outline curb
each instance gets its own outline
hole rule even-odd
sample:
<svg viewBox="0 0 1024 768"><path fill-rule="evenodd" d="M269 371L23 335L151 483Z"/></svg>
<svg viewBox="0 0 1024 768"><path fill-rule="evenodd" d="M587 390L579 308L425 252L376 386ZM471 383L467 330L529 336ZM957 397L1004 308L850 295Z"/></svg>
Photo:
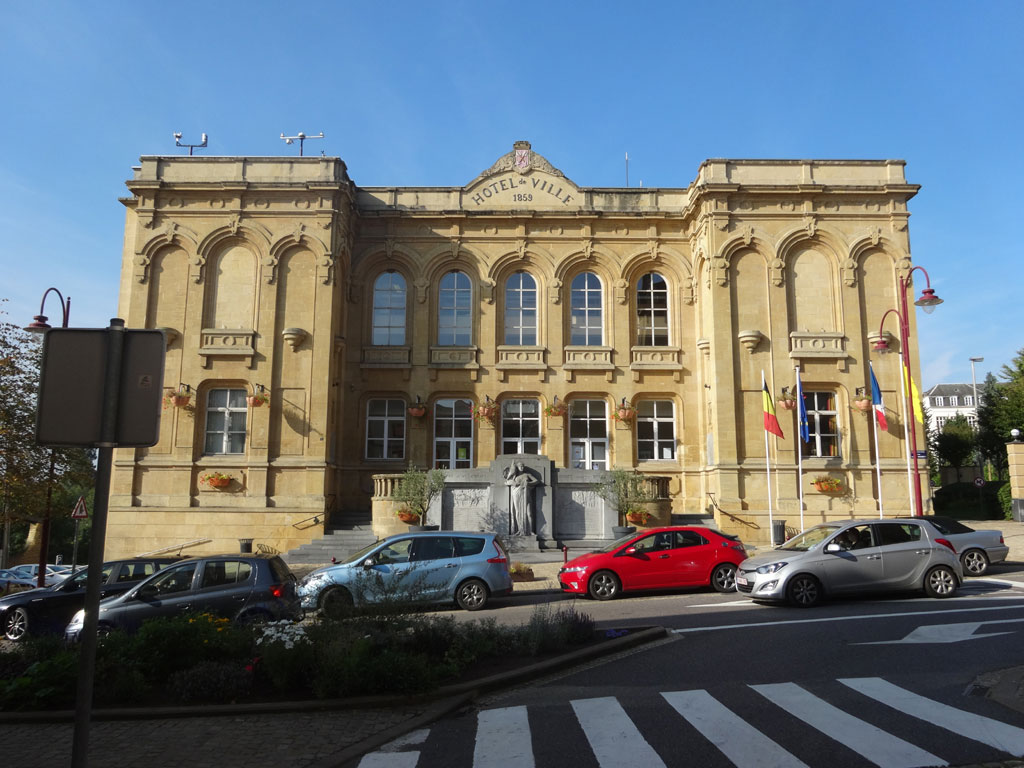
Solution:
<svg viewBox="0 0 1024 768"><path fill-rule="evenodd" d="M555 670L568 667L668 636L668 629L659 626L645 628L595 645L504 673L441 687L433 692L416 696L400 695L354 697L339 699L217 705L204 705L188 707L113 708L93 709L90 720L95 721L166 719L194 717L211 717L333 710L378 709L440 702L427 712L414 718L415 723L425 718L430 722L485 692L534 679ZM0 724L74 722L75 710L58 710L37 712L0 712ZM407 723L389 729L384 733L398 730L400 735L411 729Z"/></svg>

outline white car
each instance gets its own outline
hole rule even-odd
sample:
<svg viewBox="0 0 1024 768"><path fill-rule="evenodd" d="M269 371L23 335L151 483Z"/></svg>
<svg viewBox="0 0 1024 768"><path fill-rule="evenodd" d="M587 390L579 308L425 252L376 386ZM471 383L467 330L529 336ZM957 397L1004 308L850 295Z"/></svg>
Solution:
<svg viewBox="0 0 1024 768"><path fill-rule="evenodd" d="M767 553L747 559L739 565L736 576L737 592L756 601L787 602L798 607L811 607L827 596L889 590L923 590L929 597L944 598L952 596L962 582L963 570L952 543L930 523L919 518L861 520L825 523L810 528Z"/></svg>
<svg viewBox="0 0 1024 768"><path fill-rule="evenodd" d="M987 572L990 564L1002 562L1006 559L1009 550L1000 531L994 530L975 530L957 520L948 517L927 515L922 518L932 523L946 538L952 542L960 558L965 574L969 576L982 576Z"/></svg>

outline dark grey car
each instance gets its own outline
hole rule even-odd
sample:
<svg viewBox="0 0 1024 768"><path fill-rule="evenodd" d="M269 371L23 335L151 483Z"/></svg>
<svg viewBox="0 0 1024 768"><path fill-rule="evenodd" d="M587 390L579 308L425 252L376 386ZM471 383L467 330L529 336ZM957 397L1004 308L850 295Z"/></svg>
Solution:
<svg viewBox="0 0 1024 768"><path fill-rule="evenodd" d="M102 634L117 629L133 631L148 619L196 613L209 613L241 622L301 619L302 613L296 591L296 578L280 556L260 554L234 554L202 557L182 561L165 569L116 598L100 601L97 627ZM85 612L79 610L65 629L65 639L75 641L81 631Z"/></svg>

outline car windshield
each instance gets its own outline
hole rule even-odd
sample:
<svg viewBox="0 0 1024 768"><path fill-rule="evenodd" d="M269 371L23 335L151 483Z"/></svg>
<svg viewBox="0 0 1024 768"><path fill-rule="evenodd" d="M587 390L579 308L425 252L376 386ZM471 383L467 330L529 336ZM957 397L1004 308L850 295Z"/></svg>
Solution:
<svg viewBox="0 0 1024 768"><path fill-rule="evenodd" d="M635 532L624 536L601 548L593 551L600 553L606 553L614 551L632 539L636 538L637 534Z"/></svg>
<svg viewBox="0 0 1024 768"><path fill-rule="evenodd" d="M372 551L378 547L381 542L378 541L363 548L343 559L339 561L339 564L350 564L360 562L365 559Z"/></svg>
<svg viewBox="0 0 1024 768"><path fill-rule="evenodd" d="M776 549L788 551L807 551L816 546L839 530L840 525L829 525L819 525L807 530L788 540Z"/></svg>

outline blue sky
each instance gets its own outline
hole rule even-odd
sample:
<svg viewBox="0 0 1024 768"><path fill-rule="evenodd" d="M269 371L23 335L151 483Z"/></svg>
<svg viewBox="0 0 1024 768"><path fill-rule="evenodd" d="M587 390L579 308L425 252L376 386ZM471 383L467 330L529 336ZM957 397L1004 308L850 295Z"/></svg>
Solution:
<svg viewBox="0 0 1024 768"><path fill-rule="evenodd" d="M324 132L326 139L306 142L306 153L341 156L357 185L465 185L521 138L584 187L624 185L624 152L629 152L631 185L686 187L705 158L905 158L908 180L923 187L911 204L911 257L926 269L945 304L918 321L924 387L947 381L970 382L970 356L984 356L977 378L1001 368L1024 346L1017 296L1021 289L1021 204L1024 79L1021 2L601 2L302 2L61 2L46 0L16 4L8 0L0 30L0 67L5 118L0 125L0 260L9 321L26 324L51 284L72 297L71 325L102 328L116 314L124 212L118 198L140 154L179 154L171 134L180 130L186 143L209 134L209 155L295 155L278 136ZM52 299L46 314L60 315Z"/></svg>

